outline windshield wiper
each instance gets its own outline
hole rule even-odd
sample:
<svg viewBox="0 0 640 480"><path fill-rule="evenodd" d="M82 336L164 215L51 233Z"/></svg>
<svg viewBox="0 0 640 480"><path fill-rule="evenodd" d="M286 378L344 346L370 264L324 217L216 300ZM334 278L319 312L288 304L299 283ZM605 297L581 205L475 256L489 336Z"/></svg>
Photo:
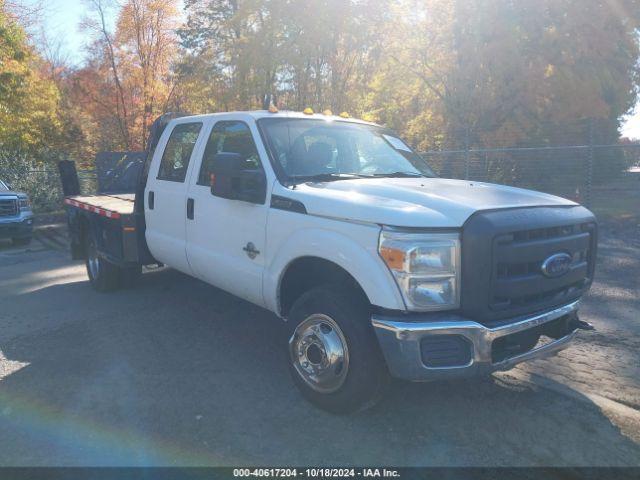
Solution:
<svg viewBox="0 0 640 480"><path fill-rule="evenodd" d="M306 175L298 175L290 176L291 183L295 185L296 184L303 183L311 181L326 182L342 180L346 180L360 178L365 178L365 176L356 174L336 173L318 173L320 174Z"/></svg>
<svg viewBox="0 0 640 480"><path fill-rule="evenodd" d="M391 178L410 178L425 177L427 176L420 173L414 172L395 171L397 172L381 173L377 173L366 176L372 177Z"/></svg>

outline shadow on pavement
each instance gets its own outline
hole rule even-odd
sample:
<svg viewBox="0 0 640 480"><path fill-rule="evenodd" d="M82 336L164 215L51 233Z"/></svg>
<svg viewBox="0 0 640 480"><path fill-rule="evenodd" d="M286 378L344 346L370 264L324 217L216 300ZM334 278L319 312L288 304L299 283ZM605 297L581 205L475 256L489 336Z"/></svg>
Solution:
<svg viewBox="0 0 640 480"><path fill-rule="evenodd" d="M413 384L395 382L388 396L372 410L349 416L333 416L308 405L292 387L285 363L283 326L272 314L170 269L146 273L136 288L107 295L95 294L86 281L56 285L14 297L3 310L14 318L34 305L40 306L28 320L28 328L12 338L3 334L0 313L0 352L16 370L0 375L0 465L372 465L634 465L640 460L640 447L623 435L595 405L522 385L502 383L494 378L451 383Z"/></svg>

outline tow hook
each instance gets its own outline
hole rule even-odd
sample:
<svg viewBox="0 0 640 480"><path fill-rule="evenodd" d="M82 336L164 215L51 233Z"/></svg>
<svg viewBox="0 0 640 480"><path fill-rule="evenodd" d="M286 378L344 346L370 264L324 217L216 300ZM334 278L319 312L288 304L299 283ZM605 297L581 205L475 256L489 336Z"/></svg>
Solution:
<svg viewBox="0 0 640 480"><path fill-rule="evenodd" d="M595 327L591 324L589 322L583 321L576 317L572 321L572 326L578 329L590 331L594 331Z"/></svg>

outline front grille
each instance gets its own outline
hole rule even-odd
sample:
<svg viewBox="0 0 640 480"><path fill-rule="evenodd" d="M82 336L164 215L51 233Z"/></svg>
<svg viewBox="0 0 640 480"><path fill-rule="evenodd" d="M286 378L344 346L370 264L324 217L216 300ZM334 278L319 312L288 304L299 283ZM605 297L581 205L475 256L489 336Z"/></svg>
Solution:
<svg viewBox="0 0 640 480"><path fill-rule="evenodd" d="M533 313L568 303L580 297L590 286L593 278L596 250L597 228L593 214L583 207L540 207L480 212L472 216L463 227L462 240L462 288L461 309L463 314L488 325L500 320ZM549 257L562 252L571 256L568 272L555 278L549 278L542 273L542 264Z"/></svg>
<svg viewBox="0 0 640 480"><path fill-rule="evenodd" d="M0 217L15 216L18 214L18 204L17 200L12 198L10 199L0 199Z"/></svg>
<svg viewBox="0 0 640 480"><path fill-rule="evenodd" d="M495 238L493 252L494 265L490 306L493 310L502 310L512 308L521 308L572 299L581 294L590 281L589 272L589 265L592 237L595 231L595 223L584 223L516 231ZM546 258L557 253L566 253L572 257L568 273L558 278L546 278L542 272L542 265Z"/></svg>

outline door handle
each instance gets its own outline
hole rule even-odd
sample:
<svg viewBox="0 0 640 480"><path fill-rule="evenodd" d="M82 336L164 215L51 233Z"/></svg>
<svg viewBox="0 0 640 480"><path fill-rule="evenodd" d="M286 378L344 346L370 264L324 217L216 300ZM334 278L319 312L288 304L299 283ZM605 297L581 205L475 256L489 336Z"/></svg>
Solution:
<svg viewBox="0 0 640 480"><path fill-rule="evenodd" d="M154 200L155 200L153 191L149 191L148 194L148 206L150 210L153 210L154 208Z"/></svg>
<svg viewBox="0 0 640 480"><path fill-rule="evenodd" d="M188 198L187 203L187 218L193 220L194 218L194 199L192 198Z"/></svg>
<svg viewBox="0 0 640 480"><path fill-rule="evenodd" d="M260 251L256 249L255 245L251 242L249 242L242 250L248 255L250 259L255 259L260 252Z"/></svg>

